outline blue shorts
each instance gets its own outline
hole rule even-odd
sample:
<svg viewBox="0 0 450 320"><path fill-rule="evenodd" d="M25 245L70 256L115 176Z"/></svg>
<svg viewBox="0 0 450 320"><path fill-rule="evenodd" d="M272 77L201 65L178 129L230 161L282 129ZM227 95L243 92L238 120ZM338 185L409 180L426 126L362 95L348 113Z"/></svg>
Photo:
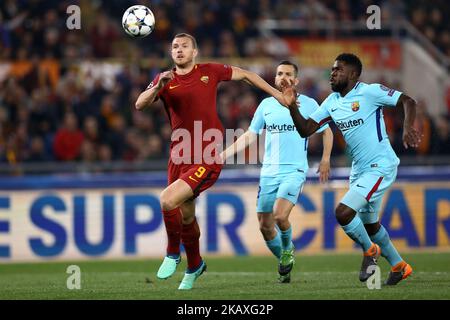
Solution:
<svg viewBox="0 0 450 320"><path fill-rule="evenodd" d="M303 188L306 178L305 172L296 171L281 174L275 177L261 177L259 187L257 199L257 212L260 213L266 212L267 213L272 213L274 204L277 198L283 198L289 201L295 205L297 202L299 195Z"/></svg>
<svg viewBox="0 0 450 320"><path fill-rule="evenodd" d="M341 201L341 203L351 208L357 212L364 224L369 224L376 223L379 219L379 213L383 196L396 179L397 173L397 169L396 167L388 173L373 169L350 177L350 190L345 195Z"/></svg>

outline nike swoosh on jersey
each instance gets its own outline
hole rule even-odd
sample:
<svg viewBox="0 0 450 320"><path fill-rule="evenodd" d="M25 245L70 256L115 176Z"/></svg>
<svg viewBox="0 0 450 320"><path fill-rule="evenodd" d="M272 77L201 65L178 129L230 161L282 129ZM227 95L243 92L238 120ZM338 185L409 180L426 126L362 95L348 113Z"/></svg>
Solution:
<svg viewBox="0 0 450 320"><path fill-rule="evenodd" d="M295 196L295 194L292 194L288 192L288 195L291 196Z"/></svg>
<svg viewBox="0 0 450 320"><path fill-rule="evenodd" d="M175 86L170 85L169 88L170 90L180 86L181 85L173 85Z"/></svg>
<svg viewBox="0 0 450 320"><path fill-rule="evenodd" d="M191 177L193 176L189 176L189 179L194 180L192 181L199 182L195 179Z"/></svg>
<svg viewBox="0 0 450 320"><path fill-rule="evenodd" d="M265 113L264 116L266 116L272 113L273 112L268 112L270 113Z"/></svg>
<svg viewBox="0 0 450 320"><path fill-rule="evenodd" d="M337 108L333 109L331 109L331 112L333 112L337 110Z"/></svg>
<svg viewBox="0 0 450 320"><path fill-rule="evenodd" d="M365 188L365 187L358 184L356 186L361 188Z"/></svg>

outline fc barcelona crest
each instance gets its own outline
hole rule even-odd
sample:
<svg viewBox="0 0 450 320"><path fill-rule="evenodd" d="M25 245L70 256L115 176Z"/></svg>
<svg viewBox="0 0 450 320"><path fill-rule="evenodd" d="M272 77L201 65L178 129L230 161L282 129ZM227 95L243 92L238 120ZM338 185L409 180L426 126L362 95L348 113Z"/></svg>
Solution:
<svg viewBox="0 0 450 320"><path fill-rule="evenodd" d="M355 101L357 102L353 102L351 106L352 107L352 111L356 112L357 111L358 111L360 107L359 102L360 101Z"/></svg>

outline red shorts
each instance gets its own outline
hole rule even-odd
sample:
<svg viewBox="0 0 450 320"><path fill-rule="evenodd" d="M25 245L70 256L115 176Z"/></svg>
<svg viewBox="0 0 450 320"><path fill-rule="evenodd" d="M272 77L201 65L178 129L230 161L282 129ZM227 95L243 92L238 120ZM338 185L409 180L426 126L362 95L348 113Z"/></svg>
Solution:
<svg viewBox="0 0 450 320"><path fill-rule="evenodd" d="M169 159L168 170L168 184L170 185L178 179L185 181L191 188L194 194L193 198L198 197L200 193L209 188L217 181L221 172L223 165L219 164L213 164L209 165L205 164L175 164Z"/></svg>

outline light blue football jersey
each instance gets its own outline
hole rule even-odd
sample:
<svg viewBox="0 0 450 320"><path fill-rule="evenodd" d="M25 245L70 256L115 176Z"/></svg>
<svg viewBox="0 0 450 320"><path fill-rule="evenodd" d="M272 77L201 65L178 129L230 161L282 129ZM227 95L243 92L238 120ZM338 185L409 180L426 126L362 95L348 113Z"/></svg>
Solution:
<svg viewBox="0 0 450 320"><path fill-rule="evenodd" d="M265 152L261 172L261 176L273 176L282 173L291 172L297 170L302 170L305 174L308 169L307 152L308 140L300 136L296 129L288 109L280 104L275 98L271 97L263 100L259 105L253 117L249 130L257 134L261 134L264 128L266 129L265 146ZM300 103L300 111L303 116L307 118L319 107L318 103L313 99L304 95L299 95L298 100ZM320 132L326 129L329 125L325 125L316 132Z"/></svg>
<svg viewBox="0 0 450 320"><path fill-rule="evenodd" d="M388 169L398 165L400 161L392 148L387 135L383 115L382 108L388 106L395 106L399 98L402 93L393 89L388 88L380 84L368 84L358 81L354 88L343 97L337 92L331 93L322 104L321 107L310 116L313 120L321 125L333 120L342 133L345 140L352 159L352 174L356 174L362 172L371 168Z"/></svg>

